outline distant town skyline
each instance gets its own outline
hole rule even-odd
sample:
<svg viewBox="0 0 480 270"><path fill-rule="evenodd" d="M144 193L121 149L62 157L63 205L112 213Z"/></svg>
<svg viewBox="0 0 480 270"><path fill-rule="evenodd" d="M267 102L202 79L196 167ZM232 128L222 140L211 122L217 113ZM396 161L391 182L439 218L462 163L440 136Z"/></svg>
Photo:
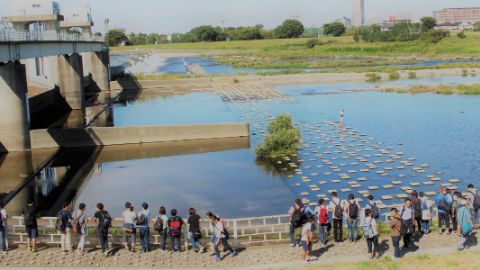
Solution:
<svg viewBox="0 0 480 270"><path fill-rule="evenodd" d="M273 28L287 18L298 18L306 27L317 26L345 17L352 18L353 9L352 0L299 0L295 1L287 0L152 0L107 0L97 1L75 0L57 0L61 6L81 5L88 2L92 7L95 24L95 31L103 31L105 17L110 19L109 28L123 28L128 32L146 32L167 33L186 32L195 26L208 24L222 26L244 26L262 24L267 28ZM445 8L460 7L475 7L480 6L479 0L424 0L420 1L412 0L365 0L365 11L366 23L379 22L392 16L416 19L425 16L432 16L433 11ZM0 16L7 16L10 12L10 0L0 0Z"/></svg>

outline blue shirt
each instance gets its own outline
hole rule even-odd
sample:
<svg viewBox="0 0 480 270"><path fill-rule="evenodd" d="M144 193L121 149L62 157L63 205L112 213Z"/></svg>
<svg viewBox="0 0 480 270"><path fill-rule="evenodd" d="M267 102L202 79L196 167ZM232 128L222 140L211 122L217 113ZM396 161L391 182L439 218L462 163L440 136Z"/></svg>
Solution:
<svg viewBox="0 0 480 270"><path fill-rule="evenodd" d="M453 202L449 197L450 196L446 196L443 194L437 194L435 198L435 204L438 206L440 202L440 201L445 200L446 204L451 207ZM445 211L439 208L438 207L438 212L441 213L445 213Z"/></svg>
<svg viewBox="0 0 480 270"><path fill-rule="evenodd" d="M139 227L148 227L151 219L151 211L147 209L148 210L143 210L139 212L138 216L144 215L146 218L146 223L136 226Z"/></svg>

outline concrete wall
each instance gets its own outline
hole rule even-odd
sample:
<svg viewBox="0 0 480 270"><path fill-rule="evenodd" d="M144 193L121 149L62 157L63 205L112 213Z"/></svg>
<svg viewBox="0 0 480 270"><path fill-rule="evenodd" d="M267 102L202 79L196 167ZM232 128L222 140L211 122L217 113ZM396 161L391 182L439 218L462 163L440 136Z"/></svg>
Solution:
<svg viewBox="0 0 480 270"><path fill-rule="evenodd" d="M161 126L143 126L121 127L95 127L84 129L64 129L34 130L30 131L32 149L36 149L66 147L77 147L102 146L147 143L177 141L229 138L248 137L250 133L248 124L211 124L209 125L183 125Z"/></svg>

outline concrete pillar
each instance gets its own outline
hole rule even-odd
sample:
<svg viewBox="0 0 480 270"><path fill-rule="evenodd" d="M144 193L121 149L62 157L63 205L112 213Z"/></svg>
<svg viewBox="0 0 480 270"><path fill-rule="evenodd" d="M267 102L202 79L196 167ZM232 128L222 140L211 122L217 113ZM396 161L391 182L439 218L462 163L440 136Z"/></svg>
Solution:
<svg viewBox="0 0 480 270"><path fill-rule="evenodd" d="M83 69L83 64L82 57L78 54L73 54L71 55L64 55L56 57L57 64L53 71L54 75L54 81L60 92L72 110L81 110L85 108L83 78L84 80Z"/></svg>
<svg viewBox="0 0 480 270"><path fill-rule="evenodd" d="M84 60L84 75L90 78L88 91L93 93L97 93L97 102L102 104L110 102L110 92L109 59L109 51L101 51L99 52L93 52L81 53Z"/></svg>
<svg viewBox="0 0 480 270"><path fill-rule="evenodd" d="M11 62L4 64L0 64L0 152L12 152L29 150L30 148L28 106L26 73L25 66L17 62Z"/></svg>

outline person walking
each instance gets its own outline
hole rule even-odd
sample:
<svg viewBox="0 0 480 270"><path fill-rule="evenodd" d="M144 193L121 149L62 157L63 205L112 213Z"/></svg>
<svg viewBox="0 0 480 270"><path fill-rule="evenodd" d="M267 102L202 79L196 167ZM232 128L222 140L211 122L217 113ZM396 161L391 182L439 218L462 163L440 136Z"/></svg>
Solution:
<svg viewBox="0 0 480 270"><path fill-rule="evenodd" d="M137 226L140 230L140 239L142 251L146 253L151 251L150 243L150 231L151 211L148 209L149 207L148 203L144 202L143 201L141 211L138 213L137 218Z"/></svg>
<svg viewBox="0 0 480 270"><path fill-rule="evenodd" d="M392 208L390 212L390 221L389 225L391 233L392 244L394 248L394 259L399 259L401 256L400 243L401 235L402 221L398 212L398 209L394 208Z"/></svg>
<svg viewBox="0 0 480 270"><path fill-rule="evenodd" d="M160 248L160 252L165 253L166 251L166 245L168 230L168 217L165 212L167 212L165 207L161 206L159 210L159 211L156 222L156 231L159 233L161 240Z"/></svg>
<svg viewBox="0 0 480 270"><path fill-rule="evenodd" d="M404 227L404 231L402 233L404 246L402 247L405 249L409 248L411 243L411 237L414 230L414 221L413 223L414 217L414 212L411 206L411 199L407 198L405 201L400 213L400 218L402 221L402 226Z"/></svg>
<svg viewBox="0 0 480 270"><path fill-rule="evenodd" d="M303 251L302 252L302 260L309 264L312 251L313 242L312 244L313 237L313 234L312 227L315 223L315 218L314 216L310 216L308 222L302 226L301 242Z"/></svg>
<svg viewBox="0 0 480 270"><path fill-rule="evenodd" d="M343 224L344 206L344 202L340 199L337 197L337 193L332 191L331 196L331 200L329 204L329 212L332 213L333 219L333 229L334 239L336 243L344 242L343 241Z"/></svg>
<svg viewBox="0 0 480 270"><path fill-rule="evenodd" d="M421 201L419 197L419 195L415 189L412 193L412 206L414 218L414 233L417 234L423 234L422 225L422 208Z"/></svg>
<svg viewBox="0 0 480 270"><path fill-rule="evenodd" d="M58 232L61 236L61 248L63 253L69 253L72 249L71 241L72 219L72 215L69 208L70 208L70 203L66 202L63 207L63 209L58 212L57 217L56 228Z"/></svg>
<svg viewBox="0 0 480 270"><path fill-rule="evenodd" d="M432 218L432 207L435 203L427 197L424 193L425 192L420 192L420 197L422 216L422 233L425 234L429 234L430 232L430 222Z"/></svg>
<svg viewBox="0 0 480 270"><path fill-rule="evenodd" d="M8 217L6 209L5 210L3 202L0 202L0 252L5 252L7 249L7 229L8 231L7 219Z"/></svg>
<svg viewBox="0 0 480 270"><path fill-rule="evenodd" d="M38 226L36 216L36 208L33 200L29 200L27 206L23 208L22 213L22 215L24 219L24 223L27 236L27 250L32 252L36 252L36 239L38 235Z"/></svg>
<svg viewBox="0 0 480 270"><path fill-rule="evenodd" d="M451 212L453 232L455 232L455 234L458 230L458 212L461 207L462 207L462 203L463 197L462 193L458 192L454 192L453 197L453 202Z"/></svg>
<svg viewBox="0 0 480 270"><path fill-rule="evenodd" d="M461 240L459 241L457 249L460 251L464 250L466 248L465 244L470 236L472 232L473 228L473 223L471 213L469 209L468 208L468 201L466 200L462 200L460 209L458 211L458 224L457 235L461 237Z"/></svg>
<svg viewBox="0 0 480 270"><path fill-rule="evenodd" d="M357 241L358 233L358 223L360 216L360 208L358 204L355 199L354 195L350 194L346 205L347 217L348 233L348 237L350 241L354 243Z"/></svg>
<svg viewBox="0 0 480 270"><path fill-rule="evenodd" d="M315 210L315 214L318 218L319 238L320 242L324 245L327 245L328 241L329 234L331 229L331 225L330 220L328 214L328 209L325 204L325 200L323 199L319 199L319 205L317 206Z"/></svg>
<svg viewBox="0 0 480 270"><path fill-rule="evenodd" d="M472 220L475 229L478 229L479 225L479 219L480 201L480 191L475 188L473 184L469 184L467 188L467 196L468 208L471 212Z"/></svg>
<svg viewBox="0 0 480 270"><path fill-rule="evenodd" d="M365 210L369 209L371 210L371 214L373 218L377 220L380 216L380 211L374 199L373 195L369 194L367 198L368 200L366 205L364 209ZM366 218L366 215L365 216Z"/></svg>
<svg viewBox="0 0 480 270"><path fill-rule="evenodd" d="M302 220L305 215L304 210L306 210L302 207L303 203L300 199L296 199L293 204L293 206L289 209L288 213L290 217L290 242L292 247L296 247L294 246L298 245L300 246L300 232L302 225Z"/></svg>
<svg viewBox="0 0 480 270"><path fill-rule="evenodd" d="M201 217L197 214L195 209L190 207L189 212L189 217L187 221L188 226L189 238L191 241L193 250L198 253L201 249L204 253L207 249L202 246L200 241L202 237L201 231L200 224Z"/></svg>
<svg viewBox="0 0 480 270"><path fill-rule="evenodd" d="M77 248L77 254L81 256L85 255L85 246L88 235L87 221L88 219L86 213L86 206L84 203L80 203L78 209L73 215L74 224L71 226L75 226L78 234L80 234L80 239Z"/></svg>
<svg viewBox="0 0 480 270"><path fill-rule="evenodd" d="M438 192L438 193L435 198L435 204L437 205L438 209L438 228L439 234L442 234L446 231L448 235L450 232L450 217L451 203L445 195L445 191L444 191L443 187L439 187ZM445 231L443 229L443 225L445 225Z"/></svg>
<svg viewBox="0 0 480 270"><path fill-rule="evenodd" d="M210 222L210 229L213 235L212 240L213 247L215 254L215 258L216 262L221 261L219 246L221 242L223 245L225 250L229 251L229 256L231 257L236 256L236 251L229 245L228 240L228 233L226 229L223 221L217 216L209 212L208 215Z"/></svg>
<svg viewBox="0 0 480 270"><path fill-rule="evenodd" d="M101 249L103 254L107 257L109 256L108 241L108 237L109 229L111 228L112 224L112 220L111 216L108 212L104 210L104 206L101 202L96 205L96 210L97 210L94 216L97 223L97 233Z"/></svg>
<svg viewBox="0 0 480 270"><path fill-rule="evenodd" d="M125 249L131 251L131 252L135 252L136 239L136 230L135 223L136 225L137 216L135 212L135 209L130 202L126 202L125 205L125 209L123 213L122 214L123 223L124 239L123 243Z"/></svg>
<svg viewBox="0 0 480 270"><path fill-rule="evenodd" d="M368 250L369 256L370 254L370 259L378 258L380 257L379 240L378 238L379 236L376 219L373 217L371 209L365 209L365 217L363 225L363 234L365 239L366 239Z"/></svg>
<svg viewBox="0 0 480 270"><path fill-rule="evenodd" d="M178 216L177 215L177 210L172 208L171 212L171 216L168 220L168 224L170 236L170 243L171 253L176 252L181 252L181 236L183 223L184 223L182 218Z"/></svg>

